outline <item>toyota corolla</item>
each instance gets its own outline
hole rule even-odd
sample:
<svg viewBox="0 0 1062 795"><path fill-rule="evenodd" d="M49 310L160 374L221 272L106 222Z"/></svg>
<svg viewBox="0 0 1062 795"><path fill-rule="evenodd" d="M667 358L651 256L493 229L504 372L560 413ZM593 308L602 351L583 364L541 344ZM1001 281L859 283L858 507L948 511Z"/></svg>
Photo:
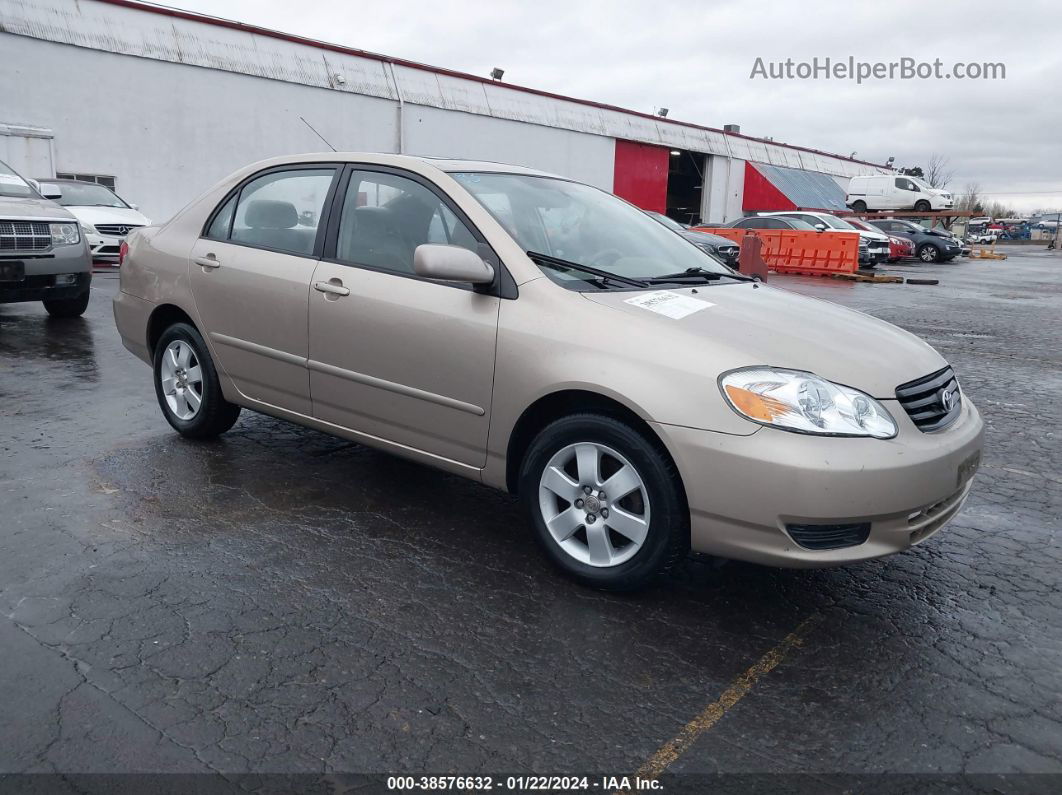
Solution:
<svg viewBox="0 0 1062 795"><path fill-rule="evenodd" d="M897 553L925 540L959 512L980 461L983 423L947 361L921 339L873 317L748 280L616 196L574 181L520 167L389 155L329 153L272 159L244 168L217 184L166 224L134 230L127 241L114 313L125 346L152 367L159 406L169 425L188 438L212 438L232 427L242 407L305 425L519 494L529 527L552 562L585 584L600 588L633 589L674 566L690 551L781 566L834 566Z"/></svg>

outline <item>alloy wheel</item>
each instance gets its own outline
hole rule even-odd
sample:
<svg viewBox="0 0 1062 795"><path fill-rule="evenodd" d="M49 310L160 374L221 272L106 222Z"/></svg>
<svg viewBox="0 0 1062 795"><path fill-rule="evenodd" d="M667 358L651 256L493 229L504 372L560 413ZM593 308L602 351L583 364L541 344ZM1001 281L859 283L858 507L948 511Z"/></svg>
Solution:
<svg viewBox="0 0 1062 795"><path fill-rule="evenodd" d="M552 539L567 555L584 564L596 567L612 567L628 561L642 548L649 531L650 507L647 489L641 476L629 461L614 449L595 442L580 442L565 446L552 456L542 472L539 487L539 505L543 521Z"/></svg>
<svg viewBox="0 0 1062 795"><path fill-rule="evenodd" d="M169 343L163 354L159 374L160 383L168 408L175 417L183 421L192 420L198 413L202 404L203 392L203 379L202 368L193 348L186 340L176 339Z"/></svg>

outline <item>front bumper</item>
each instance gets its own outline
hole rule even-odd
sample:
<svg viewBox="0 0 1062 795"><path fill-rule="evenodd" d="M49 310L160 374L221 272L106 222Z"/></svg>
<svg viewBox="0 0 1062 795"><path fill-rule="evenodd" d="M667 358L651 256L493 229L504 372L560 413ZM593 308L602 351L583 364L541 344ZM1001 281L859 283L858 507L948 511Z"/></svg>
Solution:
<svg viewBox="0 0 1062 795"><path fill-rule="evenodd" d="M62 274L28 275L20 281L0 282L0 304L6 303L59 300L78 298L90 288L91 272L82 272L73 274ZM56 285L57 276L73 276L73 283Z"/></svg>
<svg viewBox="0 0 1062 795"><path fill-rule="evenodd" d="M103 235L96 233L84 233L88 244L93 262L99 262L117 265L119 260L119 252L121 244L125 238L123 237Z"/></svg>
<svg viewBox="0 0 1062 795"><path fill-rule="evenodd" d="M884 401L901 429L893 440L821 437L787 432L765 427L749 436L736 436L670 425L653 424L676 460L684 482L691 513L691 544L694 551L775 566L792 567L833 566L890 555L925 540L955 516L967 495L982 449L983 425L976 407L964 395L962 415L948 427L933 433L919 432L896 401ZM863 543L838 549L812 550L798 545L787 532L786 525L835 525L869 523L869 534Z"/></svg>
<svg viewBox="0 0 1062 795"><path fill-rule="evenodd" d="M23 253L5 252L0 259L8 263L20 263L24 277L15 281L0 281L0 303L76 298L89 289L91 274L91 265L86 246L83 242L76 245L54 247L49 250ZM56 276L75 276L73 283L60 286L56 286Z"/></svg>

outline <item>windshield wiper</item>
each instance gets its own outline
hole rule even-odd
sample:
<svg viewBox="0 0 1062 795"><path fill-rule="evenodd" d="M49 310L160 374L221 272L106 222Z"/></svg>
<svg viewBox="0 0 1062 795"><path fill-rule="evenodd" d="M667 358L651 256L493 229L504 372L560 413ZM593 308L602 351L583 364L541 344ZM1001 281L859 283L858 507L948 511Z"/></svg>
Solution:
<svg viewBox="0 0 1062 795"><path fill-rule="evenodd" d="M629 277L622 276L600 269L533 251L527 251L527 256L538 264L558 270L577 270L597 277L603 280L609 280L619 283L643 288L650 286L649 282Z"/></svg>
<svg viewBox="0 0 1062 795"><path fill-rule="evenodd" d="M664 282L672 282L678 280L702 278L707 281L715 281L724 278L729 278L741 281L755 281L751 277L740 275L734 273L710 271L699 267L691 267L682 272L660 275L661 276L645 277L650 284L654 284Z"/></svg>

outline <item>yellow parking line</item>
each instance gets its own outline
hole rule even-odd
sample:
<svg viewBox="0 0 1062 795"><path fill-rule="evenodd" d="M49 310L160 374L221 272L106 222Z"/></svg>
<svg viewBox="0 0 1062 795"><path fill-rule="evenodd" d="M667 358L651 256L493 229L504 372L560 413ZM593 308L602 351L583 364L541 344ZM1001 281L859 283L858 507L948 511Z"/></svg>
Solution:
<svg viewBox="0 0 1062 795"><path fill-rule="evenodd" d="M758 680L776 667L793 649L802 645L805 637L822 616L814 614L802 622L779 643L736 679L731 684L718 699L687 723L677 735L662 746L636 771L635 776L642 779L656 779L689 748L698 737L711 728L751 690Z"/></svg>

